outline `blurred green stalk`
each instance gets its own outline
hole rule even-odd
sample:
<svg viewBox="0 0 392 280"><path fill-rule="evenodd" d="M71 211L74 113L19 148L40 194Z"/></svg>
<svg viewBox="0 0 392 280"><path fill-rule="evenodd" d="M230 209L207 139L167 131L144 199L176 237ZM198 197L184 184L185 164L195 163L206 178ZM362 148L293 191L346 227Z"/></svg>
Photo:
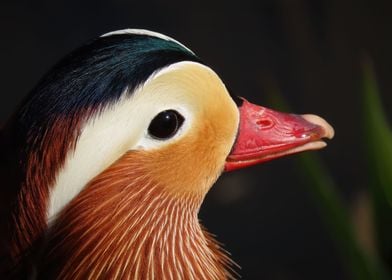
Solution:
<svg viewBox="0 0 392 280"><path fill-rule="evenodd" d="M363 79L363 109L364 137L366 146L369 181L372 198L375 225L376 229L377 245L377 249L383 260L391 266L392 264L392 133L388 125L386 116L383 110L375 74L371 60L367 57L362 61Z"/></svg>
<svg viewBox="0 0 392 280"><path fill-rule="evenodd" d="M339 195L336 186L320 158L315 154L302 154L298 159L302 175L308 183L309 188L321 212L321 214L328 227L332 236L337 243L337 246L342 256L343 261L348 267L353 279L381 279L391 279L381 263L378 260L376 256L370 256L361 248L353 230L353 226L349 217L347 209L345 208Z"/></svg>
<svg viewBox="0 0 392 280"><path fill-rule="evenodd" d="M361 248L354 232L352 223L348 215L348 211L344 205L338 192L338 189L329 172L319 157L314 153L307 153L298 156L298 160L299 172L306 181L310 191L312 194L324 220L326 223L341 255L342 259L353 279L364 280L384 280L391 279L387 271L377 257L369 255ZM287 112L288 107L276 87L272 87L272 91L269 91L270 95L271 103Z"/></svg>

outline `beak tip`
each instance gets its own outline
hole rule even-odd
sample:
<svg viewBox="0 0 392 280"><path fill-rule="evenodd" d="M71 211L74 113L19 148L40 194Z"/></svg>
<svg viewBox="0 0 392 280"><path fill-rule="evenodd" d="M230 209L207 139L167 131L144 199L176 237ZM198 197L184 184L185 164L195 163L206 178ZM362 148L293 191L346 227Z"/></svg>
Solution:
<svg viewBox="0 0 392 280"><path fill-rule="evenodd" d="M313 124L317 125L322 128L322 131L321 138L333 139L335 132L333 128L327 121L320 117L316 115L310 114L304 114L306 115L301 115L305 120Z"/></svg>

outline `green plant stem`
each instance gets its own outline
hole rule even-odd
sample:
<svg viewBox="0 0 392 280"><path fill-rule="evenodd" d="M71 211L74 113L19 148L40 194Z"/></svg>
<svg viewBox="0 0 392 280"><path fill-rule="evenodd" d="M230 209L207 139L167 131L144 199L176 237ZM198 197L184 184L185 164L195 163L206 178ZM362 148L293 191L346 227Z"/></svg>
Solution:
<svg viewBox="0 0 392 280"><path fill-rule="evenodd" d="M360 247L353 231L353 227L348 215L347 210L343 205L340 196L336 190L335 184L328 172L323 165L322 161L314 154L303 154L299 158L300 171L307 182L310 190L315 200L323 218L327 225L332 237L336 242L339 250L354 280L355 279L362 280L372 279L376 280L387 279L391 279L383 266L375 256L367 255L364 250Z"/></svg>
<svg viewBox="0 0 392 280"><path fill-rule="evenodd" d="M370 191L372 195L372 199L377 239L377 246L380 256L390 265L392 265L392 133L383 110L375 73L370 59L366 56L362 62L363 77L362 92L363 110L364 138L366 146Z"/></svg>

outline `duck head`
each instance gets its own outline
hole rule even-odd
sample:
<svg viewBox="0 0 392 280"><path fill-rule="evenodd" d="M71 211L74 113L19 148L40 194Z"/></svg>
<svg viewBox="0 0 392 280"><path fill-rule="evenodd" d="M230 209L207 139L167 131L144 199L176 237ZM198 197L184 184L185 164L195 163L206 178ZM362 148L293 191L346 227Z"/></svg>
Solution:
<svg viewBox="0 0 392 280"><path fill-rule="evenodd" d="M113 278L127 277L149 279L160 276L165 279L221 279L232 276L231 261L210 235L200 226L197 215L205 195L223 171L231 171L297 152L322 148L326 145L321 139L333 137L333 129L325 120L313 115L296 115L281 113L251 103L244 99L236 103L217 74L186 47L173 39L157 33L143 30L123 30L104 35L68 55L47 74L25 100L9 126L14 137L22 172L11 220L11 230L8 236L10 255L14 262L23 262L24 256L38 253L35 270L41 275L57 277L63 279L78 279L106 277Z"/></svg>

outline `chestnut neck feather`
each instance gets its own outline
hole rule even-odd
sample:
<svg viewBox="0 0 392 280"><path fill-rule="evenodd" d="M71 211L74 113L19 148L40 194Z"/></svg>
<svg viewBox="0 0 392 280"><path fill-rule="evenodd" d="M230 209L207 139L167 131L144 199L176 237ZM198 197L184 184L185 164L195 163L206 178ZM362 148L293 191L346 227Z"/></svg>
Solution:
<svg viewBox="0 0 392 280"><path fill-rule="evenodd" d="M33 146L41 147L27 151L24 150L15 152L13 161L21 154L21 159L15 163L14 168L18 170L19 177L12 184L4 186L5 190L13 188L13 193L14 197L9 197L8 207L7 211L8 215L1 222L1 226L6 230L1 230L0 237L4 245L0 247L0 259L6 260L0 266L0 274L18 273L19 270L24 269L27 262L31 255L34 254L35 247L38 246L47 228L46 205L49 195L49 187L55 181L56 167L60 168L66 156L68 150L73 149L75 144L80 125L80 120L76 118L71 118L67 122L63 119L59 118L52 125L52 134L47 135L42 143L38 144L33 136L29 135L28 142ZM14 136L15 132L9 127L7 127L11 132L10 136ZM48 147L51 147L50 152Z"/></svg>
<svg viewBox="0 0 392 280"><path fill-rule="evenodd" d="M222 279L233 278L231 266L233 263L215 241L213 237L203 230L198 221L197 215L203 196L190 193L179 195L175 195L153 180L147 171L143 169L143 155L139 152L129 152L96 178L70 203L53 223L45 249L38 268L42 276L63 279L121 279L125 278L142 279Z"/></svg>

